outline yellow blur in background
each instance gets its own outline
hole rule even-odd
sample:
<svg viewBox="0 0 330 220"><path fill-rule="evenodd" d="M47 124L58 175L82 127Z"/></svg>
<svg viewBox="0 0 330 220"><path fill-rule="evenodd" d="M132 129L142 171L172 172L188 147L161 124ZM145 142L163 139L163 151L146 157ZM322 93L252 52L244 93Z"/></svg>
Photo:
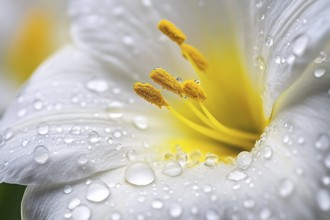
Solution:
<svg viewBox="0 0 330 220"><path fill-rule="evenodd" d="M6 108L14 97L18 90L26 81L42 62L65 42L67 38L65 31L66 26L65 9L64 1L55 0L0 0L0 12L2 15L0 25L0 59L0 119ZM0 220L20 220L20 205L25 187L16 185L0 184Z"/></svg>

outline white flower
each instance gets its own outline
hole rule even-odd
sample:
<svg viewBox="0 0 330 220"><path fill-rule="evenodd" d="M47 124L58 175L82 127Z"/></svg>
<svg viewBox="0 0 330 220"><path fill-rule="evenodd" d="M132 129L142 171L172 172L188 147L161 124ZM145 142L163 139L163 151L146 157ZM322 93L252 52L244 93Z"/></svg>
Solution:
<svg viewBox="0 0 330 220"><path fill-rule="evenodd" d="M72 0L70 11L73 44L66 47L51 58L35 73L14 104L10 106L0 125L0 181L29 185L23 201L23 218L28 219L237 219L330 219L330 138L328 113L330 109L330 67L328 58L330 37L330 4L328 0L310 1L160 1L134 1ZM147 78L149 70L159 66L184 79L200 78L207 100L205 104L207 110L199 109L197 114L189 101L162 91L171 111L159 110L138 98L131 88L135 81L151 81ZM182 58L180 49L157 30L157 23L164 18L170 20L184 31L188 42L204 53L210 69L202 70L198 77L187 61ZM251 152L241 152L233 163L229 156L238 152L232 145L247 148L253 139L246 138L246 131L257 132L265 127L259 95L269 123ZM207 115L209 110L219 122L245 133L224 132L211 116ZM246 70L252 82L252 88L243 76ZM199 156L198 150L218 154ZM177 121L186 122L189 117L188 127ZM181 148L172 149L178 143ZM217 155L221 161L217 163Z"/></svg>

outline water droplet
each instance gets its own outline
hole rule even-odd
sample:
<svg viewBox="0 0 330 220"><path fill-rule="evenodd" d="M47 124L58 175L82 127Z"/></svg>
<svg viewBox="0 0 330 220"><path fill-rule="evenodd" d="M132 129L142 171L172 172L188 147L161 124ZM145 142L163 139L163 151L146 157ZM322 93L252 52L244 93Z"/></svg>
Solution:
<svg viewBox="0 0 330 220"><path fill-rule="evenodd" d="M96 181L98 182L93 182L93 183L89 185L86 196L86 199L92 202L101 202L105 200L110 194L110 190L108 186L104 183L100 181Z"/></svg>
<svg viewBox="0 0 330 220"><path fill-rule="evenodd" d="M326 53L322 51L321 50L320 55L313 61L317 64L320 64L324 62L325 60L326 62L327 57L327 53Z"/></svg>
<svg viewBox="0 0 330 220"><path fill-rule="evenodd" d="M314 75L315 77L319 78L325 75L326 71L324 68L317 68L316 70L315 68Z"/></svg>
<svg viewBox="0 0 330 220"><path fill-rule="evenodd" d="M281 64L281 60L282 60L280 55L276 55L275 58L275 63L277 64Z"/></svg>
<svg viewBox="0 0 330 220"><path fill-rule="evenodd" d="M171 162L167 162L164 166L162 170L162 173L165 175L173 177L177 176L182 174L182 168L180 164L176 161L169 161Z"/></svg>
<svg viewBox="0 0 330 220"><path fill-rule="evenodd" d="M94 144L99 142L100 138L100 135L95 131L93 131L89 133L88 136L89 142Z"/></svg>
<svg viewBox="0 0 330 220"><path fill-rule="evenodd" d="M159 199L156 199L152 201L151 206L152 208L156 209L160 209L164 207L164 205L163 201Z"/></svg>
<svg viewBox="0 0 330 220"><path fill-rule="evenodd" d="M293 53L297 55L298 56L299 56L303 55L307 47L309 40L308 36L304 35L301 35L297 37L294 41L292 46L293 50Z"/></svg>
<svg viewBox="0 0 330 220"><path fill-rule="evenodd" d="M68 135L64 138L64 142L67 144L71 144L74 140L74 138L72 136Z"/></svg>
<svg viewBox="0 0 330 220"><path fill-rule="evenodd" d="M185 166L187 162L188 158L187 154L185 152L181 151L180 151L176 153L176 159L179 163L181 166Z"/></svg>
<svg viewBox="0 0 330 220"><path fill-rule="evenodd" d="M36 147L33 152L33 157L36 162L40 164L44 164L48 161L49 157L49 151L47 147L42 145L40 145Z"/></svg>
<svg viewBox="0 0 330 220"><path fill-rule="evenodd" d="M6 130L4 134L4 140L7 141L11 139L14 135L13 131L11 131L13 130L9 128L7 129Z"/></svg>
<svg viewBox="0 0 330 220"><path fill-rule="evenodd" d="M123 116L123 111L122 109L123 105L119 102L114 102L110 103L107 109L108 114L110 118L115 119L119 118Z"/></svg>
<svg viewBox="0 0 330 220"><path fill-rule="evenodd" d="M66 185L64 188L63 192L66 194L68 194L72 192L72 187L70 185Z"/></svg>
<svg viewBox="0 0 330 220"><path fill-rule="evenodd" d="M68 209L73 209L80 205L81 201L77 198L73 198L68 205Z"/></svg>
<svg viewBox="0 0 330 220"><path fill-rule="evenodd" d="M321 134L317 139L315 143L315 147L320 150L323 151L327 150L329 147L330 142L329 138L327 134Z"/></svg>
<svg viewBox="0 0 330 220"><path fill-rule="evenodd" d="M132 36L127 35L123 37L122 42L126 45L133 45L134 44L134 40Z"/></svg>
<svg viewBox="0 0 330 220"><path fill-rule="evenodd" d="M170 217L175 218L179 218L182 214L183 210L181 206L179 204L175 203L174 203L170 205L169 212Z"/></svg>
<svg viewBox="0 0 330 220"><path fill-rule="evenodd" d="M39 99L35 99L33 102L33 108L36 110L41 110L43 107L43 102Z"/></svg>
<svg viewBox="0 0 330 220"><path fill-rule="evenodd" d="M26 115L27 111L26 109L20 109L19 111L18 109L17 116L20 117L24 117Z"/></svg>
<svg viewBox="0 0 330 220"><path fill-rule="evenodd" d="M87 206L81 205L83 206L79 206L75 208L72 212L72 218L75 220L89 220L91 216L91 211Z"/></svg>
<svg viewBox="0 0 330 220"><path fill-rule="evenodd" d="M273 46L274 41L273 37L269 35L269 37L268 35L265 40L265 44L268 48L269 47Z"/></svg>
<svg viewBox="0 0 330 220"><path fill-rule="evenodd" d="M263 57L262 56L258 56L256 59L257 64L258 68L262 71L265 70L265 61Z"/></svg>
<svg viewBox="0 0 330 220"><path fill-rule="evenodd" d="M79 155L77 158L77 160L78 164L83 165L85 165L88 161L88 159L86 155Z"/></svg>
<svg viewBox="0 0 330 220"><path fill-rule="evenodd" d="M261 8L263 4L263 1L258 1L256 4L257 9L258 8Z"/></svg>
<svg viewBox="0 0 330 220"><path fill-rule="evenodd" d="M135 126L140 129L143 130L147 129L148 127L148 119L146 117L140 116L135 116L133 121Z"/></svg>
<svg viewBox="0 0 330 220"><path fill-rule="evenodd" d="M279 187L279 192L280 196L285 197L289 197L292 193L294 190L294 184L291 180L287 179L283 179L285 180L282 180Z"/></svg>
<svg viewBox="0 0 330 220"><path fill-rule="evenodd" d="M134 161L136 159L137 155L136 151L134 150L129 150L126 155L127 155L127 159L131 161Z"/></svg>
<svg viewBox="0 0 330 220"><path fill-rule="evenodd" d="M215 210L211 209L207 211L206 210L205 216L206 220L220 220L220 216L218 212Z"/></svg>
<svg viewBox="0 0 330 220"><path fill-rule="evenodd" d="M125 172L125 178L128 183L139 186L145 186L151 184L155 179L155 175L154 171L149 164L148 164L144 162L134 162L128 166Z"/></svg>
<svg viewBox="0 0 330 220"><path fill-rule="evenodd" d="M271 148L267 146L265 146L262 150L262 154L265 159L270 159L271 158L273 153L272 152Z"/></svg>
<svg viewBox="0 0 330 220"><path fill-rule="evenodd" d="M228 176L228 179L234 181L239 181L244 180L247 176L247 174L245 172L237 170L232 171Z"/></svg>
<svg viewBox="0 0 330 220"><path fill-rule="evenodd" d="M248 209L252 209L255 205L255 203L253 199L251 198L247 198L243 203L244 207Z"/></svg>
<svg viewBox="0 0 330 220"><path fill-rule="evenodd" d="M330 209L330 196L328 191L323 189L322 189L318 191L316 197L317 202L318 206L321 209L319 210L325 211L329 211Z"/></svg>
<svg viewBox="0 0 330 220"><path fill-rule="evenodd" d="M250 153L246 151L244 151L239 153L236 159L236 163L239 168L243 169L247 169L250 165L252 161L252 157Z"/></svg>
<svg viewBox="0 0 330 220"><path fill-rule="evenodd" d="M296 60L296 56L295 55L291 55L286 58L286 63L290 65L294 64L295 60Z"/></svg>
<svg viewBox="0 0 330 220"><path fill-rule="evenodd" d="M121 213L117 211L113 211L110 216L110 220L121 220L122 218L122 214Z"/></svg>
<svg viewBox="0 0 330 220"><path fill-rule="evenodd" d="M217 155L213 154L207 154L205 158L205 160L204 165L210 167L215 167L217 164L219 159Z"/></svg>
<svg viewBox="0 0 330 220"><path fill-rule="evenodd" d="M38 126L37 131L38 129L38 134L43 135L47 134L49 132L50 126L48 124L44 123L40 123Z"/></svg>
<svg viewBox="0 0 330 220"><path fill-rule="evenodd" d="M79 126L73 126L71 129L71 134L77 135L81 134L81 127Z"/></svg>
<svg viewBox="0 0 330 220"><path fill-rule="evenodd" d="M272 214L270 209L268 208L264 208L260 211L260 215L259 215L261 220L266 220L270 218Z"/></svg>
<svg viewBox="0 0 330 220"><path fill-rule="evenodd" d="M147 7L148 7L152 6L152 4L151 0L142 0L143 5Z"/></svg>
<svg viewBox="0 0 330 220"><path fill-rule="evenodd" d="M93 79L89 81L86 84L87 89L88 89L95 92L100 93L106 92L109 88L109 87L108 83L104 80L100 79Z"/></svg>
<svg viewBox="0 0 330 220"><path fill-rule="evenodd" d="M330 184L330 177L328 176L326 176L322 178L322 182L325 186L329 186Z"/></svg>

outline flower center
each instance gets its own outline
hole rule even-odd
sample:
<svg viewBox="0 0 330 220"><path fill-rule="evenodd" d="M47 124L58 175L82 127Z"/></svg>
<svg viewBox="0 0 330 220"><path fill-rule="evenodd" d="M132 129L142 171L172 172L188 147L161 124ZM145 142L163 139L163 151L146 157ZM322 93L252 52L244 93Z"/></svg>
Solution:
<svg viewBox="0 0 330 220"><path fill-rule="evenodd" d="M176 120L175 127L179 127L184 137L169 141L174 154L190 153L190 159L198 162L203 160L207 161L209 157L216 158L220 157L222 161L231 161L233 156L243 150L250 151L266 125L266 120L263 114L261 99L251 85L246 74L241 67L243 65L238 60L237 55L230 52L230 61L225 63L219 62L219 56L213 55L213 51L207 52L208 57L204 56L201 52L194 47L186 43L186 35L172 23L166 20L161 20L158 26L159 30L173 41L180 47L183 57L189 61L198 76L199 80L194 80L188 79L184 81L175 77L162 68L157 68L151 71L150 77L156 84L160 85L163 89L180 97L178 100L167 102L160 90L156 89L152 84L138 82L133 85L136 94L160 108L164 107L169 110ZM167 151L166 158L171 159L171 153ZM227 68L230 72L225 73ZM225 66L231 66L231 69ZM228 57L224 60L228 61Z"/></svg>

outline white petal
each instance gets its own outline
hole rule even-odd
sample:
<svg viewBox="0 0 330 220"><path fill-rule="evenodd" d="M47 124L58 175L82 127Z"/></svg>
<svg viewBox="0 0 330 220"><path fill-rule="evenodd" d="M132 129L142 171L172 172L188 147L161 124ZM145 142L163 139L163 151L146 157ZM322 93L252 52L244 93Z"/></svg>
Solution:
<svg viewBox="0 0 330 220"><path fill-rule="evenodd" d="M124 154L133 149L137 152L141 151L153 144L145 131L159 129L157 122L151 124L152 118L157 112L150 114L148 108L140 108L140 102L133 100L132 83L127 82L123 83L112 75L105 72L103 66L96 61L90 56L71 47L67 47L54 56L40 68L5 114L0 125L0 181L25 184L55 182L66 182L82 178L98 172L119 167L126 164L127 158ZM155 134L155 138L160 136L164 134ZM154 110L154 107L150 106L150 110ZM144 107L145 102L141 101Z"/></svg>
<svg viewBox="0 0 330 220"><path fill-rule="evenodd" d="M241 24L238 28L242 33L240 36L245 39L245 43L244 47L246 52L247 64L251 69L250 73L254 83L258 85L263 94L266 115L270 116L274 103L278 97L304 75L306 70L320 54L324 50L328 47L330 36L330 28L328 24L330 20L330 2L326 0L314 1L289 1L283 2L269 0L265 1L249 1L239 7L246 7L250 10L240 10L247 19L241 20Z"/></svg>

